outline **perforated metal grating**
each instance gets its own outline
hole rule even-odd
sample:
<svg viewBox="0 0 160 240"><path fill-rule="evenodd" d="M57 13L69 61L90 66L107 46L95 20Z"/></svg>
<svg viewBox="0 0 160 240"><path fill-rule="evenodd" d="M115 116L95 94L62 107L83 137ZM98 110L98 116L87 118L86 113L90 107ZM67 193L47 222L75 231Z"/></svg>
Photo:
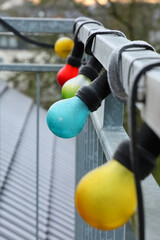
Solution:
<svg viewBox="0 0 160 240"><path fill-rule="evenodd" d="M0 188L0 239L13 240L29 240L36 239L36 150L36 107L32 100L15 90L8 88L5 82L0 81ZM75 139L62 139L55 136L49 131L46 122L46 111L40 107L40 112L39 119L40 123L39 144L39 206L38 229L39 239L69 240L74 239L74 200L75 178Z"/></svg>

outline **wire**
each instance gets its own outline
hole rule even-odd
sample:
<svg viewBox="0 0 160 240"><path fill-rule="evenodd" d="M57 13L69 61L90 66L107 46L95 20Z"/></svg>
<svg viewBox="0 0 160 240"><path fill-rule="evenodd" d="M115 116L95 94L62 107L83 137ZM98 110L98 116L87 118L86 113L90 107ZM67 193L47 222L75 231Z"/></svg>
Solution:
<svg viewBox="0 0 160 240"><path fill-rule="evenodd" d="M137 159L136 142L137 141L136 136L136 118L135 120L136 112L135 103L137 95L137 93L135 87L133 92L132 90L132 94L130 106L130 116L131 114L130 121L130 136L131 140L130 141L130 145L131 161L135 178L136 189L137 193L138 207L138 223L139 231L138 229L139 235L139 240L145 240L145 234L144 236L145 229L144 218L144 214L143 199L141 186L140 179L139 168Z"/></svg>
<svg viewBox="0 0 160 240"><path fill-rule="evenodd" d="M148 57L143 57L139 57L133 60L132 61L130 64L128 72L128 79L127 77L128 81L128 85L129 85L129 81L131 73L131 68L132 70L133 65L136 61L143 60L151 60L151 59L156 60L156 59L160 60L160 59L159 55L158 57L149 57L150 58L148 59Z"/></svg>
<svg viewBox="0 0 160 240"><path fill-rule="evenodd" d="M130 98L129 96L129 111L130 109L129 119L130 139L131 137L130 146L131 158L133 170L135 177L135 181L137 193L138 205L138 214L139 232L138 230L139 236L139 240L145 240L145 229L144 216L144 212L143 199L141 186L140 179L139 166L137 158L137 154L136 141L137 143L136 134L137 136L136 129L136 103L135 105L137 98L137 89L138 83L142 75L146 73L146 72L150 70L154 67L160 66L160 62L155 62L153 63L145 66L136 76L132 86Z"/></svg>
<svg viewBox="0 0 160 240"><path fill-rule="evenodd" d="M12 32L18 37L24 41L34 45L40 46L38 47L49 48L54 49L54 44L51 44L37 41L27 37L23 35L17 30L1 18L0 19L0 23L6 28L10 31Z"/></svg>

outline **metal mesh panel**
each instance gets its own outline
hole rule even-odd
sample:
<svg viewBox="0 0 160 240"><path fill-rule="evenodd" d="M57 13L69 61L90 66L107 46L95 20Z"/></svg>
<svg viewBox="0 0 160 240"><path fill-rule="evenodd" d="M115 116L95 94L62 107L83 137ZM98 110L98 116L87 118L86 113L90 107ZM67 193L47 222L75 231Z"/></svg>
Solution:
<svg viewBox="0 0 160 240"><path fill-rule="evenodd" d="M14 89L6 88L6 84L1 83L1 89L0 104L0 186L0 239L13 240L23 240L60 239L69 240L74 239L74 218L75 214L74 207L75 165L75 139L63 140L53 135L49 130L46 123L46 111L41 108L39 104L35 105L31 99L25 96Z"/></svg>
<svg viewBox="0 0 160 240"><path fill-rule="evenodd" d="M105 157L98 139L96 135L96 133L92 123L90 117L89 117L82 132L77 136L76 150L77 154L76 159L76 183L78 183L82 176L83 176L89 171L100 165L105 161ZM77 240L83 239L87 240L91 239L98 240L103 239L107 239L107 232L100 231L95 229L91 227L82 220L80 216L76 213L76 230L75 234Z"/></svg>
<svg viewBox="0 0 160 240"><path fill-rule="evenodd" d="M89 117L82 132L77 136L76 143L76 185L77 185L79 181L86 173L99 166L106 162L106 158L99 140L97 136L97 134L92 122L91 117ZM89 240L134 240L134 235L132 231L131 227L129 223L126 225L116 230L110 231L101 231L94 228L93 228L83 221L82 219L76 211L76 223L75 232L76 240L82 240L80 239Z"/></svg>

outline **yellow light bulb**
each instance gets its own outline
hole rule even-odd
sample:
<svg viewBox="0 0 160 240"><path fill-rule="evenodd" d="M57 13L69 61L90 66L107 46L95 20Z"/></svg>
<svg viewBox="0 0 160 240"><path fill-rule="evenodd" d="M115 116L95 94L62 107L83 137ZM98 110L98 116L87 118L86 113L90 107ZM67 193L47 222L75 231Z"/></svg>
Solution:
<svg viewBox="0 0 160 240"><path fill-rule="evenodd" d="M93 227L103 230L112 230L121 226L126 223L129 219L135 212L137 204L137 200L136 191L133 173L124 166L115 160L111 160L111 161L91 171L84 176L79 183L76 190L75 197L75 202L77 210L83 219L89 224Z"/></svg>
<svg viewBox="0 0 160 240"><path fill-rule="evenodd" d="M68 37L62 37L58 39L55 43L55 48L54 46L55 51L59 56L63 58L67 58L67 56L71 53L74 43L72 39Z"/></svg>

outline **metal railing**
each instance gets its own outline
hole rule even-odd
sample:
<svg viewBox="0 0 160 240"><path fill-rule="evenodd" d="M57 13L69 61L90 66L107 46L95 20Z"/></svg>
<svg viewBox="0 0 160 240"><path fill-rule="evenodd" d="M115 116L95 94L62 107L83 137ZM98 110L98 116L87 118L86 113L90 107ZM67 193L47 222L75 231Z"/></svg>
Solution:
<svg viewBox="0 0 160 240"><path fill-rule="evenodd" d="M91 114L91 118L96 134L95 136L89 137L91 125L91 121L89 121L86 132L88 133L82 132L78 138L78 147L80 152L87 147L96 150L95 143L96 141L100 142L101 148L94 152L93 150L92 155L88 149L84 154L86 160L83 166L83 173L77 176L77 183L79 178L91 169L106 161L112 159L113 154L120 143L128 137L123 127L123 105L111 95L106 98L101 108ZM160 87L159 74L160 68L158 67L146 73L141 79L138 90L140 95L146 93L145 98L145 102L138 105L143 118L159 137L160 135L160 109L156 106L160 99ZM146 239L153 239L158 240L160 232L159 225L159 220L157 216L160 216L160 202L158 201L160 194L159 186L151 174L142 182L145 207ZM121 57L120 66L122 83L125 90L128 93L133 80L132 76L145 66L147 63L151 63L155 60L159 60L159 54L148 50L136 49L135 50L131 49L124 52ZM119 47L130 42L128 39L117 36L113 34L102 34L104 35L97 34L93 40L91 48L92 53L101 63L106 70L108 70L108 64L112 51ZM102 26L98 26L93 23L89 24L84 24L80 29L78 35L79 40L86 44L88 37L95 31L102 31L106 30ZM128 225L118 230L113 231L112 235L106 233L105 238L101 237L96 239L114 239L121 240L133 238L133 234L128 231ZM85 239L94 239L94 229L90 230L88 226L85 226L87 235L93 236ZM101 153L103 156L99 162L94 160L102 147L104 155ZM87 135L88 142L84 142L85 134ZM77 29L78 29L81 23L77 23ZM117 231L121 231L121 234L116 234ZM84 226L86 224L82 223L80 224ZM79 161L82 159L80 156ZM76 172L79 172L78 168Z"/></svg>
<svg viewBox="0 0 160 240"><path fill-rule="evenodd" d="M101 107L95 112L91 113L83 130L77 137L76 152L76 182L78 182L85 173L111 159L117 147L123 140L128 138L128 137L123 127L123 105L110 94L103 102ZM148 178L143 181L143 187L145 207L146 235L146 240L158 240L160 233L159 223L160 211L160 197L160 191L158 186L151 174ZM74 20L72 19L36 19L14 18L5 18L5 20L19 31L23 33L46 33L50 34L59 33L71 33L72 31ZM148 82L145 86L145 91L147 91L147 97L146 104L141 104L140 108L144 119L160 136L160 109L154 107L160 100L160 94L158 94L160 88L159 75L160 67L145 74L145 82ZM129 222L124 226L113 231L100 231L92 228L83 221L76 212L75 225L75 240L87 240L91 239L98 240L134 240L135 236ZM108 63L111 52L119 46L129 42L129 40L125 38L119 38L113 35L97 35L93 38L92 49L92 53L101 63L105 69L108 69ZM25 72L27 71L36 73L37 91L37 183L38 181L38 148L39 126L38 122L39 102L40 96L39 94L40 72L57 72L62 65L11 64L0 64L0 71L20 71ZM125 88L128 93L128 79L129 69L132 64L130 75L142 68L143 66L148 60L139 60L134 62L137 56L141 56L144 52L138 49L138 51L127 51L122 54L121 63L121 74ZM81 27L79 31L78 37L85 45L88 38L92 31L103 29L103 27L90 23ZM146 50L144 54L150 58L157 58L159 55L148 50ZM140 90L144 89L143 81L141 81ZM1 25L0 30L2 32L7 32ZM80 26L81 23L76 23L76 29ZM155 92L155 99L152 98L152 92ZM37 218L38 216L38 207L37 209Z"/></svg>

